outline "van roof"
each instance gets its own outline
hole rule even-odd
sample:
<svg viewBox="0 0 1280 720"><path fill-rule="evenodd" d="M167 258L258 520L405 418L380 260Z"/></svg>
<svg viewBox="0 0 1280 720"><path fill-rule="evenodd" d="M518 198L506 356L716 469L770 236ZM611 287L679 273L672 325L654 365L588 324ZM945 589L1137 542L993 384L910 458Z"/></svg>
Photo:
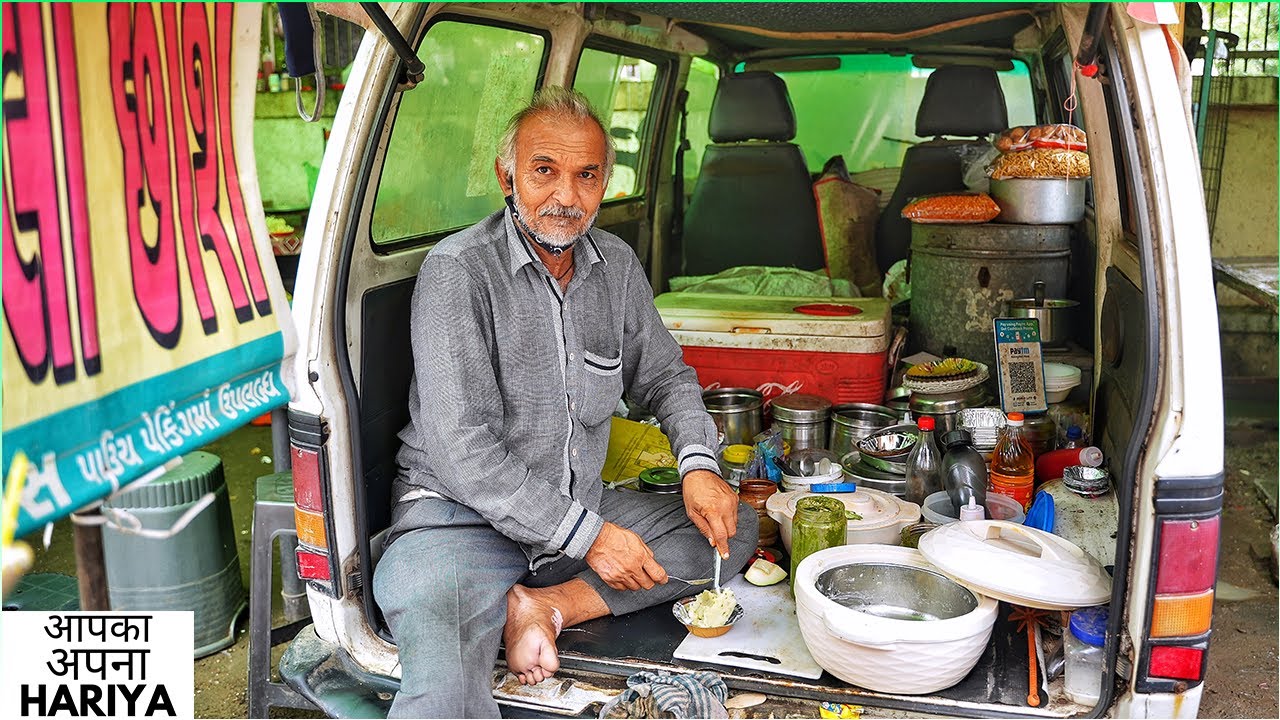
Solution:
<svg viewBox="0 0 1280 720"><path fill-rule="evenodd" d="M623 2L607 4L613 10L672 18L690 32L713 40L742 55L766 55L848 50L853 43L874 49L958 46L1010 50L1013 46L1013 36L1033 23L1037 15L1047 13L1054 3L862 3L766 3Z"/></svg>

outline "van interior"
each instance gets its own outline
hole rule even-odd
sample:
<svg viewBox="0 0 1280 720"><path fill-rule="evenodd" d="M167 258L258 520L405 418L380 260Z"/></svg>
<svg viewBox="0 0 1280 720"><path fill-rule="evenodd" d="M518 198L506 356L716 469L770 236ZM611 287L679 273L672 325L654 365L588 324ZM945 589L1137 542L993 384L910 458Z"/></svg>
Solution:
<svg viewBox="0 0 1280 720"><path fill-rule="evenodd" d="M507 118L544 83L566 83L583 92L602 113L618 148L618 161L596 224L628 242L648 270L656 295L669 290L672 277L710 275L742 265L822 270L827 266L812 183L832 158L841 158L852 181L878 191L879 219L873 233L880 277L910 253L911 224L899 214L911 197L966 189L967 161L988 151L994 135L1011 126L1056 123L1086 125L1073 68L1087 10L1069 13L1051 3L607 3L575 4L421 4L403 31L427 70L417 87L387 85L374 110L377 120L358 169L362 190L345 234L335 304L347 314L333 329L351 404L360 567L371 568L378 551L372 539L389 523L399 430L405 425L412 360L407 329L416 271L432 244L503 206L492 171L495 142ZM1109 458L1120 508L1114 574L1117 599L1124 598L1131 507L1151 366L1150 250L1143 185L1124 62L1113 61L1116 33L1093 25L1105 108L1090 107L1109 127L1088 127L1095 176L1083 221L1071 226L1067 298L1081 303L1070 331L1071 350L1083 359L1094 441ZM834 702L915 713L986 716L1027 714L1063 717L1092 712L1051 690L1040 707L1029 709L1027 640L1002 611L984 655L963 682L932 695L912 697L871 692L826 675L817 681L715 666L734 691L757 691L807 702ZM693 666L671 656L686 632L663 606L628 616L595 620L561 636L562 676L616 682L637 671ZM1098 174L1117 195L1119 222L1114 238L1099 238ZM369 628L391 642L372 595L370 571L362 571L346 590L361 595ZM895 322L906 320L909 303L894 306Z"/></svg>

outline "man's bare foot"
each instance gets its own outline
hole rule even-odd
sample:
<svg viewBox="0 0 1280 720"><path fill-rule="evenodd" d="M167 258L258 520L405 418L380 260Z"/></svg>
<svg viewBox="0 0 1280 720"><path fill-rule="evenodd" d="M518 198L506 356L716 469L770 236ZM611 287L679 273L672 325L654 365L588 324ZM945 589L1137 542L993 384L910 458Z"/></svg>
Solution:
<svg viewBox="0 0 1280 720"><path fill-rule="evenodd" d="M506 625L503 634L508 668L526 685L536 684L553 675L560 668L555 641L559 630L557 626L559 611L541 597L546 592L515 585L507 594L508 608Z"/></svg>

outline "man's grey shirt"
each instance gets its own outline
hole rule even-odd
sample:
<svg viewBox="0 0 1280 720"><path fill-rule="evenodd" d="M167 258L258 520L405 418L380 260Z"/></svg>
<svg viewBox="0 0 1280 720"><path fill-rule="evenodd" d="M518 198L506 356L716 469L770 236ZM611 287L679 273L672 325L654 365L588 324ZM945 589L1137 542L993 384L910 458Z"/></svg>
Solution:
<svg viewBox="0 0 1280 720"><path fill-rule="evenodd" d="M502 533L523 545L532 569L561 555L583 558L604 524L598 513L611 418L623 393L655 415L671 442L682 474L698 468L719 472L714 453L718 433L703 404L698 379L659 316L644 272L632 249L614 235L594 229L574 247L574 275L564 293L516 229L507 209L441 241L427 256L419 273L412 301L411 329L415 372L409 397L410 423L401 433L400 472L393 519L401 518L419 501L437 494L470 507Z"/></svg>

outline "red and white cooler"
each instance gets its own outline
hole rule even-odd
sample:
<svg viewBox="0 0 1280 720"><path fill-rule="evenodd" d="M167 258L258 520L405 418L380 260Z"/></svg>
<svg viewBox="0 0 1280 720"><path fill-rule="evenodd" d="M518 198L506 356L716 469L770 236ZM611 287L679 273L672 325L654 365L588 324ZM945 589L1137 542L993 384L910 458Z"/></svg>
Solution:
<svg viewBox="0 0 1280 720"><path fill-rule="evenodd" d="M822 396L837 404L855 402L881 404L885 388L891 323L889 304L883 298L780 297L672 292L655 297L655 305L674 338L683 348L685 362L695 369L704 388L743 387L759 389L767 400L780 395L800 392Z"/></svg>

